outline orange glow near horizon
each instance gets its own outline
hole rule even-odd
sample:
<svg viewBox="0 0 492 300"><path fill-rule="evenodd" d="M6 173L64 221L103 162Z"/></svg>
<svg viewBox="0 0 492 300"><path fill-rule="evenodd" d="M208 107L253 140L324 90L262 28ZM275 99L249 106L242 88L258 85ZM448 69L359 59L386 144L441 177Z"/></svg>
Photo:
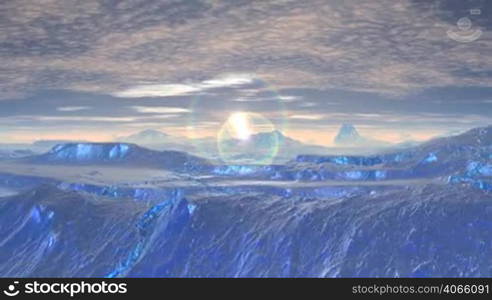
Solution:
<svg viewBox="0 0 492 300"><path fill-rule="evenodd" d="M17 131L8 133L4 133L4 140L10 143L29 143L41 140L80 140L96 142L108 142L116 140L117 137L125 136L140 132L143 128L137 129L130 129L106 132L91 130L77 130L53 133L54 132L47 132ZM423 141L428 140L443 133L437 130L415 131L405 131L404 135L399 131L394 131L383 129L372 129L362 128L357 130L362 136L391 143L398 143L406 140ZM339 127L329 127L327 131L300 129L289 129L284 134L290 138L295 139L304 143L322 146L333 146L333 140L337 133ZM198 138L212 138L216 137L216 128L196 128L192 130L186 127L167 127L155 129L175 137Z"/></svg>
<svg viewBox="0 0 492 300"><path fill-rule="evenodd" d="M115 136L110 134L92 131L69 131L61 133L34 132L20 131L16 131L15 134L7 135L7 139L14 143L29 143L41 140L85 140L95 142L101 142L114 140Z"/></svg>
<svg viewBox="0 0 492 300"><path fill-rule="evenodd" d="M429 130L418 132L406 132L405 138L401 133L389 130L367 129L358 129L361 136L390 143L398 143L403 142L406 140L411 140L420 142L429 140L443 133L440 131L433 131ZM338 127L321 133L311 130L304 130L300 129L290 130L286 131L286 135L292 138L308 144L331 147L334 146L333 140L338 132Z"/></svg>

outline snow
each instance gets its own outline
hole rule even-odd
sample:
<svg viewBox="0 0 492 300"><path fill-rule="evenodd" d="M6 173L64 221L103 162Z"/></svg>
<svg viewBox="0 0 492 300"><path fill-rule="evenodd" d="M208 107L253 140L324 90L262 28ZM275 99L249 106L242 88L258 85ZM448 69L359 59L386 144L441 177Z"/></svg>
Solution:
<svg viewBox="0 0 492 300"><path fill-rule="evenodd" d="M424 162L429 163L437 162L438 160L437 155L434 153L429 153L427 157L424 160Z"/></svg>

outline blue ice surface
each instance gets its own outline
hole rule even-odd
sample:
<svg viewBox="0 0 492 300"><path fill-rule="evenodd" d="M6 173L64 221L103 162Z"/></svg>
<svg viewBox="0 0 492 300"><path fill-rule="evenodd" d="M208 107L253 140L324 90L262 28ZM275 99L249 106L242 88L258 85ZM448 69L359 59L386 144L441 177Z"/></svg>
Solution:
<svg viewBox="0 0 492 300"><path fill-rule="evenodd" d="M197 205L193 204L188 204L187 207L190 215L194 215L193 214L197 207Z"/></svg>
<svg viewBox="0 0 492 300"><path fill-rule="evenodd" d="M135 226L138 230L140 235L140 240L127 255L126 259L118 263L118 265L104 277L108 278L113 278L125 275L127 271L131 269L141 256L144 250L151 228L156 222L160 215L168 208L182 200L182 196L180 192L176 191L172 198L166 200L153 206L141 216ZM196 206L192 204L187 204L187 206L190 216L196 208Z"/></svg>
<svg viewBox="0 0 492 300"><path fill-rule="evenodd" d="M250 165L224 165L226 166L222 166L216 167L213 171L214 173L218 175L247 175L255 173L259 168L258 166Z"/></svg>
<svg viewBox="0 0 492 300"><path fill-rule="evenodd" d="M50 232L46 243L46 247L49 249L52 248L57 241L56 235L52 232Z"/></svg>
<svg viewBox="0 0 492 300"><path fill-rule="evenodd" d="M438 158L436 154L432 152L433 153L429 153L427 157L424 160L424 162L428 163L437 162L438 160Z"/></svg>
<svg viewBox="0 0 492 300"><path fill-rule="evenodd" d="M480 166L479 172L481 175L486 176L492 176L492 165L485 165L481 167Z"/></svg>
<svg viewBox="0 0 492 300"><path fill-rule="evenodd" d="M346 171L345 174L346 178L353 180L357 180L362 178L363 177L363 173L360 171Z"/></svg>
<svg viewBox="0 0 492 300"><path fill-rule="evenodd" d="M476 188L486 191L492 191L492 183L489 182L481 179L474 178L474 177L467 174L463 175L454 175L448 176L447 182L452 184L461 183L466 183Z"/></svg>
<svg viewBox="0 0 492 300"><path fill-rule="evenodd" d="M87 192L93 194L114 198L122 197L131 198L137 201L153 201L158 200L163 198L174 197L176 193L176 189L172 188L138 188L114 186L103 186L91 184L77 183L71 183L63 182L57 185L60 189L67 190L83 192Z"/></svg>
<svg viewBox="0 0 492 300"><path fill-rule="evenodd" d="M79 143L75 144L61 144L54 147L49 153L49 154L53 155L53 158L59 160L69 160L86 161L95 159L112 160L119 160L125 158L129 153L130 149L130 145L123 143L97 144L89 143Z"/></svg>
<svg viewBox="0 0 492 300"><path fill-rule="evenodd" d="M145 231L155 220L159 215L164 208L170 205L171 205L171 201L167 200L154 206L143 215L140 220L136 225L138 229L142 232L146 232Z"/></svg>
<svg viewBox="0 0 492 300"><path fill-rule="evenodd" d="M31 217L36 223L40 223L42 219L41 216L40 208L38 206L34 206L31 210Z"/></svg>
<svg viewBox="0 0 492 300"><path fill-rule="evenodd" d="M90 158L93 151L93 146L89 144L78 144L77 147L76 158L79 159L86 159Z"/></svg>
<svg viewBox="0 0 492 300"><path fill-rule="evenodd" d="M387 171L385 170L376 170L375 173L375 178L379 180L385 179L387 175Z"/></svg>
<svg viewBox="0 0 492 300"><path fill-rule="evenodd" d="M120 158L118 159L120 159L125 157L128 152L129 148L129 146L125 144L118 144L120 145L113 146L109 154L110 159Z"/></svg>
<svg viewBox="0 0 492 300"><path fill-rule="evenodd" d="M164 208L172 204L169 199L150 208L139 220L136 225L139 231L141 236L141 240L137 243L129 253L124 261L118 263L118 264L110 273L105 276L107 278L114 278L119 276L123 274L133 266L137 262L143 251L144 247L144 241L146 236L148 232L149 227L153 224Z"/></svg>
<svg viewBox="0 0 492 300"><path fill-rule="evenodd" d="M112 271L104 277L107 278L115 278L123 274L128 270L137 262L143 251L144 243L141 241L137 243L137 244L130 252L127 257L123 262L119 263L117 267Z"/></svg>
<svg viewBox="0 0 492 300"><path fill-rule="evenodd" d="M296 159L297 162L325 163L332 163L340 165L351 165L368 166L372 166L380 164L384 162L383 158L379 156L371 156L367 157L365 156L331 156L309 155L298 155Z"/></svg>

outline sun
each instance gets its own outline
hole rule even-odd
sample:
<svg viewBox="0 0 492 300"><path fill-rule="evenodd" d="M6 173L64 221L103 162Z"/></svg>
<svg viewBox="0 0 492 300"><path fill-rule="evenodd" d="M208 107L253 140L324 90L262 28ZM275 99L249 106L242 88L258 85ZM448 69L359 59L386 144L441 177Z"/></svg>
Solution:
<svg viewBox="0 0 492 300"><path fill-rule="evenodd" d="M252 131L248 114L246 113L241 112L237 112L232 114L231 114L227 121L230 125L232 129L234 135L236 139L242 140L244 141L249 139L252 134Z"/></svg>
<svg viewBox="0 0 492 300"><path fill-rule="evenodd" d="M231 165L238 164L271 164L278 153L280 147L279 136L276 134L272 134L275 130L275 125L268 119L259 113L239 111L241 112L231 112L226 120L221 127L217 134L217 148L220 159L224 162Z"/></svg>

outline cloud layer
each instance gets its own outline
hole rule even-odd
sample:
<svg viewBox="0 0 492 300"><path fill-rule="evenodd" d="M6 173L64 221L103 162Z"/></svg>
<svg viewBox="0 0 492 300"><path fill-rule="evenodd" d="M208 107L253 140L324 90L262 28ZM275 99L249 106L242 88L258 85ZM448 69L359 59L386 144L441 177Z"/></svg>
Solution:
<svg viewBox="0 0 492 300"><path fill-rule="evenodd" d="M482 8L482 16L472 16L454 1L366 0L331 1L321 0L295 1L288 0L266 1L170 0L164 1L150 0L102 1L49 0L39 1L19 0L0 3L0 29L1 89L3 98L43 89L69 89L110 93L123 96L134 96L134 86L143 91L142 82L150 85L145 95L159 94L162 89L185 93L193 92L201 87L182 86L184 81L199 82L227 73L248 73L279 87L339 88L399 95L430 87L454 85L490 86L490 76L479 76L492 69L492 58L487 54L492 45L488 24L482 22L488 10L484 1L469 1L469 8ZM461 43L450 39L446 32L456 28L456 19L445 17L456 12L472 19L484 31L479 40L469 43Z"/></svg>
<svg viewBox="0 0 492 300"><path fill-rule="evenodd" d="M300 130L336 127L340 122L353 122L365 128L388 126L459 129L488 123L492 98L492 46L490 1L474 0L442 0L431 1L409 0L271 0L83 0L18 0L0 2L0 128L23 128L69 126L76 128L93 128L105 124L109 131L110 126L171 127L190 126L214 128L226 119L228 113L248 109L262 112L276 123L287 120ZM466 37L480 30L479 38L464 42L453 39L449 31ZM469 18L472 28L462 31L457 25L459 18Z"/></svg>

